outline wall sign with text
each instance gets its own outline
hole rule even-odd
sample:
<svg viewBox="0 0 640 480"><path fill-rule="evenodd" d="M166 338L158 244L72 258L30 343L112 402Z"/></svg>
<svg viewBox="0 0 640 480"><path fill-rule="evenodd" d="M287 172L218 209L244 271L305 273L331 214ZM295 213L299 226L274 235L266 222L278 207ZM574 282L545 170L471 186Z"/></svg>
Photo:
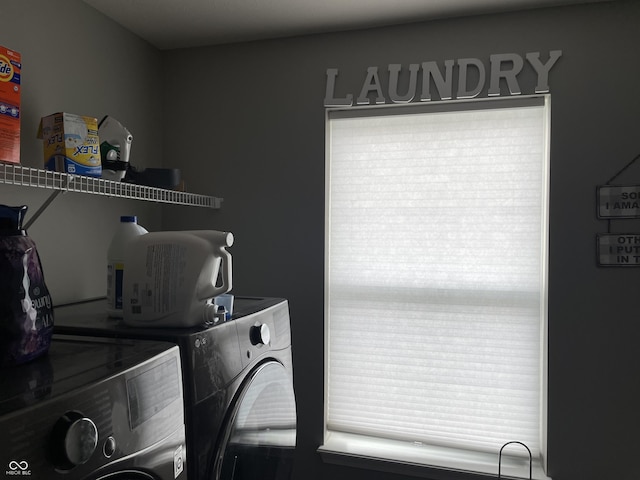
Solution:
<svg viewBox="0 0 640 480"><path fill-rule="evenodd" d="M598 257L600 266L640 266L640 234L601 234L597 236Z"/></svg>
<svg viewBox="0 0 640 480"><path fill-rule="evenodd" d="M609 185L623 173L627 171L636 161L640 159L640 155L636 155L633 159L618 171L605 185L597 187L597 215L599 219L608 219L608 233L597 235L597 257L599 266L614 266L627 267L632 266L636 267L640 266L640 233L616 234L611 233L611 220L618 219L640 219L640 185Z"/></svg>
<svg viewBox="0 0 640 480"><path fill-rule="evenodd" d="M520 82L523 71L528 70L535 74L536 84L533 92L524 92L531 94L549 93L549 73L562 55L562 50L552 50L546 55L542 55L538 52L528 52L523 56L516 53L493 54L486 60L475 58L448 59L443 62L428 61L406 65L390 64L382 68L375 66L368 67L360 85L338 85L339 68L330 68L326 69L326 85L324 103L325 107L350 107L356 105L404 104L412 102L428 102L434 100L472 99L480 96L487 86L487 96L492 97L504 95L499 85L504 83L508 88L509 95L519 95L523 93ZM401 75L408 76L408 86L399 89Z"/></svg>
<svg viewBox="0 0 640 480"><path fill-rule="evenodd" d="M640 218L640 186L611 186L607 185L598 187L597 191L598 209L598 217L603 219L608 218Z"/></svg>

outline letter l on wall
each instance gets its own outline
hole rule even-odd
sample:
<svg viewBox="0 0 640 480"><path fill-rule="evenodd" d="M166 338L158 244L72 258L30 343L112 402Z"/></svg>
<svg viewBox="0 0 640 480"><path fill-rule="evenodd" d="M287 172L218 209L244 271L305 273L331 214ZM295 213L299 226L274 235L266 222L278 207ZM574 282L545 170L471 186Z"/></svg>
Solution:
<svg viewBox="0 0 640 480"><path fill-rule="evenodd" d="M343 98L334 98L335 84L336 78L338 74L338 69L334 68L329 68L326 72L327 80L324 104L325 108L326 107L351 106L353 96L350 94Z"/></svg>

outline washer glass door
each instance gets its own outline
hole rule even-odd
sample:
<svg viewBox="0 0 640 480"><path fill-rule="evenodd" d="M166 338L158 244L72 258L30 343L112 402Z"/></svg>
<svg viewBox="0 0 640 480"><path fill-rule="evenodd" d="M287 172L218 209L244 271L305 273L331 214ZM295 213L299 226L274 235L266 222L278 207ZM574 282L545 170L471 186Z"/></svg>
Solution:
<svg viewBox="0 0 640 480"><path fill-rule="evenodd" d="M223 441L216 459L215 480L289 480L291 476L296 438L296 405L291 377L283 365L274 360L259 366L249 376L240 390L229 421L225 428Z"/></svg>

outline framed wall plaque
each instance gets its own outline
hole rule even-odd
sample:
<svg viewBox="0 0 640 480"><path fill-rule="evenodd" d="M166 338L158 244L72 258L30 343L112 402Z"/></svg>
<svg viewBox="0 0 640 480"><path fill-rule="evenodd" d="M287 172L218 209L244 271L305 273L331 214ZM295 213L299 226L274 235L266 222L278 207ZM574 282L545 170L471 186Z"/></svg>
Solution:
<svg viewBox="0 0 640 480"><path fill-rule="evenodd" d="M640 186L612 186L606 185L597 188L597 210L598 218L604 219L609 218L640 218Z"/></svg>
<svg viewBox="0 0 640 480"><path fill-rule="evenodd" d="M636 267L640 266L640 234L599 234L597 237L598 261L598 266L613 266Z"/></svg>

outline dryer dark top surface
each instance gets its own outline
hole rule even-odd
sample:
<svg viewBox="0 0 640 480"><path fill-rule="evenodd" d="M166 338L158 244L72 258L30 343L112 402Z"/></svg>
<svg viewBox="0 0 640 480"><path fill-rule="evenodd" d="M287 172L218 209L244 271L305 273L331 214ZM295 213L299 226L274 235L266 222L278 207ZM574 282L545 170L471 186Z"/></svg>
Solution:
<svg viewBox="0 0 640 480"><path fill-rule="evenodd" d="M172 347L171 343L141 340L82 337L55 334L52 339L51 346L48 353L26 364L0 369L0 415L4 415L33 404L60 396L90 384L96 383L128 370Z"/></svg>
<svg viewBox="0 0 640 480"><path fill-rule="evenodd" d="M270 307L286 301L282 298L248 297L236 297L234 299L234 310L231 319L216 325L204 324L192 327L178 328L162 328L132 327L124 324L122 319L109 317L106 312L107 305L105 299L99 299L54 307L54 330L60 333L81 333L86 334L108 332L110 336L121 333L123 337L136 337L165 339L177 342L180 337L189 337L208 330L217 328L259 312Z"/></svg>

